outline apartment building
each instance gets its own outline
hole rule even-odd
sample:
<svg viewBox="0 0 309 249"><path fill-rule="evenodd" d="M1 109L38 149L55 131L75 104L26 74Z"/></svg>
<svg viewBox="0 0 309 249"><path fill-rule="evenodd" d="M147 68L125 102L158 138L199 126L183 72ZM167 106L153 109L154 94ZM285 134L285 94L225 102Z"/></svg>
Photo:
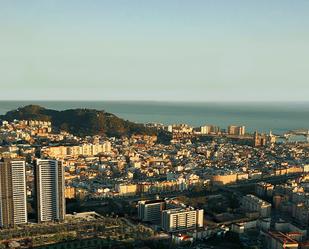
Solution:
<svg viewBox="0 0 309 249"><path fill-rule="evenodd" d="M163 200L146 200L142 201L139 201L138 204L138 215L139 219L145 222L158 223L160 223L161 219L161 214L164 209L166 209L166 202Z"/></svg>
<svg viewBox="0 0 309 249"><path fill-rule="evenodd" d="M252 212L258 212L260 217L269 217L271 212L271 204L253 195L249 194L245 196L244 196L241 201L241 206L245 211Z"/></svg>
<svg viewBox="0 0 309 249"><path fill-rule="evenodd" d="M37 221L40 222L55 221L59 221L64 220L65 212L65 207L64 170L61 162L56 160L41 159L37 159L35 163L35 185L37 209Z"/></svg>
<svg viewBox="0 0 309 249"><path fill-rule="evenodd" d="M25 161L17 159L3 159L0 163L0 227L8 228L9 227L15 227L13 226L27 223L27 212L26 189L25 162Z"/></svg>
<svg viewBox="0 0 309 249"><path fill-rule="evenodd" d="M107 141L101 144L85 144L73 146L60 146L46 147L42 149L42 153L47 156L49 157L56 158L75 157L80 155L87 156L92 156L97 155L101 153L107 153L111 152L111 142Z"/></svg>
<svg viewBox="0 0 309 249"><path fill-rule="evenodd" d="M231 135L237 135L241 136L245 135L245 126L239 126L231 125L229 126L228 127L228 134Z"/></svg>
<svg viewBox="0 0 309 249"><path fill-rule="evenodd" d="M165 210L162 213L162 229L166 231L167 232L174 232L181 231L198 228L199 227L203 227L203 219L204 213L202 209L200 210L196 210L191 207L189 208L181 208Z"/></svg>

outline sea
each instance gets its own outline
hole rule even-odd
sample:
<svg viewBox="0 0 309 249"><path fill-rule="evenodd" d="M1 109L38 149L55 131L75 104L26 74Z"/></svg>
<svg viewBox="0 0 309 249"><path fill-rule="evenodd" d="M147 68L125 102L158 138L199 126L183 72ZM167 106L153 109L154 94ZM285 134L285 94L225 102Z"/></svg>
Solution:
<svg viewBox="0 0 309 249"><path fill-rule="evenodd" d="M228 125L245 125L248 132L258 131L267 133L271 131L275 134L281 135L290 130L303 129L309 129L309 102L170 102L148 101L0 101L0 114L4 114L8 111L27 105L32 104L40 105L46 108L61 110L76 108L89 108L101 110L112 113L124 119L139 123L161 123L165 125L179 123L185 123L196 127L207 124L216 125L225 130Z"/></svg>

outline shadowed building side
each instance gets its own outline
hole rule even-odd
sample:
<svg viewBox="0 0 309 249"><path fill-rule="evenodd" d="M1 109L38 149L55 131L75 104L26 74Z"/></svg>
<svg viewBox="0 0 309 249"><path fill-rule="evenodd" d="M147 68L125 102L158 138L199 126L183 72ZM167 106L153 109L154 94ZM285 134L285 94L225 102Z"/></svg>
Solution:
<svg viewBox="0 0 309 249"><path fill-rule="evenodd" d="M27 217L27 211L26 188L25 161L21 160L11 159L3 159L0 163L0 227L8 228L9 227L13 227L16 225L24 224L28 222Z"/></svg>

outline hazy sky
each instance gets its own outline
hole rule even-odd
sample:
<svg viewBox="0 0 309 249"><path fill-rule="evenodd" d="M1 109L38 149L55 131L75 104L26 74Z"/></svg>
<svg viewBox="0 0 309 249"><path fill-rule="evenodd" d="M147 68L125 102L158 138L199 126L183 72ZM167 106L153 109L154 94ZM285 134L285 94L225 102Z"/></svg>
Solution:
<svg viewBox="0 0 309 249"><path fill-rule="evenodd" d="M0 0L0 100L11 99L107 100L169 100L202 101L291 100L309 100L309 0L157 0L26 0Z"/></svg>

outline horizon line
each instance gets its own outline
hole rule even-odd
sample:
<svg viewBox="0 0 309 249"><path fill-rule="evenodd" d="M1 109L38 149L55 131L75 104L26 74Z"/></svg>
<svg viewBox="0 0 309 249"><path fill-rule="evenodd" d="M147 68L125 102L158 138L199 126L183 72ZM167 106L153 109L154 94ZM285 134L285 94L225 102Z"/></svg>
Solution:
<svg viewBox="0 0 309 249"><path fill-rule="evenodd" d="M92 100L82 99L84 100L66 99L36 99L32 100L26 99L7 99L3 100L0 100L0 102L139 102L170 103L260 103L258 104L267 103L309 103L309 100L204 100L206 101L200 100L150 100L152 99L146 100L136 100L128 99L122 100L118 99L110 100L102 100L96 99Z"/></svg>

